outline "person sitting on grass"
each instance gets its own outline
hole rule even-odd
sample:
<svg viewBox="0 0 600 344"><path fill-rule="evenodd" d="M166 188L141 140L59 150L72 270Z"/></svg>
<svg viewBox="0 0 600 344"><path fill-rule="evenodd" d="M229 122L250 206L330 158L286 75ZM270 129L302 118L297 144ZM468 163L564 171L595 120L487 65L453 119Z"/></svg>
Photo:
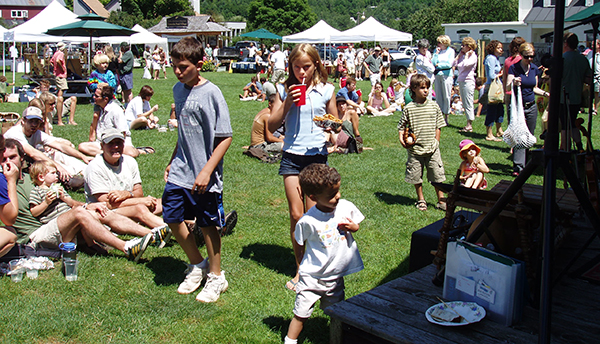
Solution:
<svg viewBox="0 0 600 344"><path fill-rule="evenodd" d="M3 170L0 174L0 221L6 226L13 226L18 215L18 199L16 187L18 176L17 167L13 164L9 162L2 165ZM0 227L0 257L1 257L8 253L15 244L18 238L12 229ZM5 138L0 134L0 158L5 150Z"/></svg>
<svg viewBox="0 0 600 344"><path fill-rule="evenodd" d="M304 254L299 267L299 280L296 286L296 298L293 312L294 316L290 323L284 343L289 344L296 344L305 323L312 313L316 302L320 300L320 307L324 309L331 305L344 300L345 296L344 276L361 271L364 266L352 234L358 231L360 222L364 221L364 216L356 206L349 201L340 198L340 175L335 169L324 164L313 163L309 165L300 172L299 179L302 191L308 197L316 203L300 219L296 225L295 239L298 244L304 247Z"/></svg>
<svg viewBox="0 0 600 344"><path fill-rule="evenodd" d="M96 104L102 109L95 128L90 128L90 142L83 142L79 144L79 150L85 154L95 156L102 152L100 145L100 138L104 132L110 129L117 129L126 135L124 154L137 158L141 154L145 154L154 153L153 149L150 150L145 147L138 149L133 146L130 132L123 109L115 100L113 87L107 86L103 86L96 89L94 96ZM92 126L95 124L92 121ZM96 141L96 135L98 138Z"/></svg>
<svg viewBox="0 0 600 344"><path fill-rule="evenodd" d="M481 149L470 140L466 139L461 141L459 145L460 150L459 154L462 160L460 167L461 172L460 179L462 185L468 188L481 189L485 189L487 186L487 182L483 173L489 173L489 169L482 158L479 156Z"/></svg>
<svg viewBox="0 0 600 344"><path fill-rule="evenodd" d="M58 124L58 121L56 105L58 104L58 97L49 91L49 84L47 80L42 80L40 83L39 93L38 97L45 105L45 109L43 109L46 119L45 132L51 136L52 124ZM73 120L77 105L77 97L72 96L63 100L62 109L62 117L69 115L69 124L74 125L78 124Z"/></svg>
<svg viewBox="0 0 600 344"><path fill-rule="evenodd" d="M422 182L424 166L427 170L428 181L439 183L445 181L445 173L439 147L439 143L442 127L446 126L444 117L438 105L427 97L429 93L430 79L421 73L411 77L410 86L412 101L406 105L398 125L400 143L407 150L408 158L406 164L405 182L415 185L417 196L416 208L423 211L427 210L427 203L424 198ZM416 141L412 145L404 139L405 128L411 129L416 137ZM435 207L442 210L446 210L446 203L442 201L443 191L436 188L438 202Z"/></svg>
<svg viewBox="0 0 600 344"><path fill-rule="evenodd" d="M240 100L255 100L262 96L262 92L257 85L258 81L258 80L257 76L253 76L250 83L246 84L246 85L243 89L243 94L239 94Z"/></svg>
<svg viewBox="0 0 600 344"><path fill-rule="evenodd" d="M346 99L348 111L355 111L359 116L367 113L364 103L358 94L356 90L356 80L352 77L348 77L346 83L346 87L342 88L337 92L336 96L342 96Z"/></svg>
<svg viewBox="0 0 600 344"><path fill-rule="evenodd" d="M268 122L273 106L275 100L276 94L271 94L268 98L268 107L260 111L255 117L253 121L251 133L251 143L249 148L259 148L266 153L281 153L283 145L283 138L285 137L278 132L272 133L268 129Z"/></svg>
<svg viewBox="0 0 600 344"><path fill-rule="evenodd" d="M346 100L343 96L337 95L336 100L338 114L341 118L342 122L342 126L340 132L330 131L325 134L329 137L328 141L332 144L328 148L328 153L338 152L339 153L358 153L362 152L363 146L363 140L358 129L359 123L359 119L358 114L354 111L348 111Z"/></svg>
<svg viewBox="0 0 600 344"><path fill-rule="evenodd" d="M150 108L150 101L154 93L153 88L145 84L140 90L138 96L134 97L125 110L125 116L130 129L130 130L143 129L153 129L158 127L159 118L153 114L158 110L158 104L157 104Z"/></svg>
<svg viewBox="0 0 600 344"><path fill-rule="evenodd" d="M156 241L153 234L147 229L125 217L109 211L104 203L86 204L72 200L72 206L60 213L55 211L51 216L46 218L48 222L44 224L31 214L30 207L30 196L34 187L30 176L23 172L24 164L24 153L23 148L17 140L6 138L2 164L4 170L16 171L17 175L16 185L8 185L16 188L18 203L18 215L13 226L16 232L18 244L27 244L36 250L38 245L49 248L57 248L61 242L75 242L80 233L83 240L78 243L79 249L102 254L106 254L106 250L95 243L102 243L121 251L131 260L137 262L150 242ZM114 233L130 235L139 237L126 242L119 239L103 225L109 226ZM38 204L43 202L54 209L59 202L55 199L49 203L43 194L41 201L33 203ZM55 164L51 178L56 179Z"/></svg>
<svg viewBox="0 0 600 344"><path fill-rule="evenodd" d="M373 93L369 97L367 108L368 113L372 114L374 116L389 116L393 114L396 109L395 104L391 105L388 100L386 93L383 92L383 86L381 82L377 81L374 86Z"/></svg>
<svg viewBox="0 0 600 344"><path fill-rule="evenodd" d="M105 202L109 209L113 209L119 214L127 217L150 228L154 228L153 231L160 231L160 237L166 242L170 236L170 230L158 215L162 214L162 201L151 196L144 196L138 165L135 159L129 156L123 155L124 143L125 138L122 132L115 129L109 129L103 135L101 139L102 154L100 154L89 164L85 174L85 185L86 201L91 202Z"/></svg>

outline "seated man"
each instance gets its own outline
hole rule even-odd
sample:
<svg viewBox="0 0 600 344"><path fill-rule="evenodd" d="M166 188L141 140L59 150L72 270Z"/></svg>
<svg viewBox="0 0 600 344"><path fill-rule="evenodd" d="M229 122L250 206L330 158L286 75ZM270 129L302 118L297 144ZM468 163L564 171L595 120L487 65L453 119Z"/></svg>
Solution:
<svg viewBox="0 0 600 344"><path fill-rule="evenodd" d="M3 136L7 139L14 139L20 142L25 152L25 154L35 161L40 161L53 160L40 150L47 146L68 156L82 160L87 163L93 159L83 154L72 147L69 141L56 138L47 134L41 130L44 123L42 112L39 108L31 106L26 108L23 114L23 121L10 128ZM73 175L70 171L71 169L62 163L67 160L56 159L58 169L60 173L61 180L65 181L69 181Z"/></svg>
<svg viewBox="0 0 600 344"><path fill-rule="evenodd" d="M360 98L356 91L356 80L352 77L347 77L346 87L340 89L336 95L337 96L343 96L346 100L348 107L348 111L355 111L359 116L367 113L364 102Z"/></svg>
<svg viewBox="0 0 600 344"><path fill-rule="evenodd" d="M258 84L258 80L257 76L253 76L250 83L246 84L246 85L243 89L243 94L240 94L239 96L241 100L255 100L262 96L262 90L260 90L257 84Z"/></svg>
<svg viewBox="0 0 600 344"><path fill-rule="evenodd" d="M17 170L18 180L14 181L16 188L18 203L18 215L14 224L17 235L17 244L29 244L35 248L39 246L50 248L56 248L62 242L75 242L79 232L86 242L80 242L79 246L86 245L92 247L95 242L103 243L121 251L130 259L137 262L145 250L149 243L161 244L163 231L158 230L153 232L125 217L109 210L105 203L86 204L74 201L69 210L64 211L44 225L31 214L30 207L30 196L33 186L30 176L22 171L24 154L23 148L17 140L7 139L5 143L6 147L3 156L2 165L4 170ZM141 237L124 242L111 233L104 225L109 226L116 234L124 234Z"/></svg>
<svg viewBox="0 0 600 344"><path fill-rule="evenodd" d="M282 151L283 141L283 135L279 135L277 131L275 132L276 136L268 130L268 122L276 95L271 93L268 98L268 107L259 112L254 119L251 132L251 141L250 148L257 147L261 149L266 153L278 153Z"/></svg>
<svg viewBox="0 0 600 344"><path fill-rule="evenodd" d="M117 129L126 135L124 154L134 157L140 156L140 152L132 145L131 136L124 112L122 108L115 99L113 88L107 85L103 87L99 85L94 94L94 98L97 105L101 108L101 112L98 118L96 127L91 128L90 138L90 142L83 142L79 144L79 150L85 154L95 156L102 152L100 145L99 139L104 132L109 129Z"/></svg>
<svg viewBox="0 0 600 344"><path fill-rule="evenodd" d="M162 219L154 214L162 214L162 201L151 196L144 197L138 165L133 157L123 155L123 151L125 138L122 132L116 129L109 129L102 134L101 141L102 154L98 155L89 165L85 175L85 189L87 202L105 202L110 209L114 209L119 214L126 216L151 228L157 228L166 226Z"/></svg>
<svg viewBox="0 0 600 344"><path fill-rule="evenodd" d="M0 221L6 226L12 226L17 218L18 212L18 203L17 198L16 183L18 176L17 167L9 162L3 166L3 170L0 174ZM1 257L8 253L15 244L18 237L9 229L0 227L0 257ZM0 133L0 154L3 154L5 147L5 142L4 138Z"/></svg>

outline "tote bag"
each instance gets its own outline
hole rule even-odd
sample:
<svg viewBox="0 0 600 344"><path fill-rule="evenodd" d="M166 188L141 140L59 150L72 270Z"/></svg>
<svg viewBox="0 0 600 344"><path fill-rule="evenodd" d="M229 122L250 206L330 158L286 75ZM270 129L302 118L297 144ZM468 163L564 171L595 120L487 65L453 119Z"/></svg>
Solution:
<svg viewBox="0 0 600 344"><path fill-rule="evenodd" d="M536 142L536 137L530 133L525 121L524 109L522 103L522 98L520 86L517 86L515 90L513 90L511 97L511 114L510 123L506 131L504 132L503 139L511 148L524 149L531 148Z"/></svg>
<svg viewBox="0 0 600 344"><path fill-rule="evenodd" d="M499 77L496 77L490 84L488 88L488 103L491 104L500 104L504 102L504 94L502 82Z"/></svg>

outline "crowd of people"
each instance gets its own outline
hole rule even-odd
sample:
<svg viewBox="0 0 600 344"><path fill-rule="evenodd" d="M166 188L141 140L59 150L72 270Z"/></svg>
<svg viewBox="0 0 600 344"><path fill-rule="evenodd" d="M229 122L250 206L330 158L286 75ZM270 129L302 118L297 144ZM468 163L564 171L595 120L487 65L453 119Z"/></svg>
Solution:
<svg viewBox="0 0 600 344"><path fill-rule="evenodd" d="M46 124L62 96L48 97L43 90L39 99L32 100L23 114L23 120L0 137L3 172L0 176L0 220L15 230L0 229L0 255L7 253L15 243L54 247L63 242L75 242L91 251L104 254L103 244L114 247L136 262L151 243L160 248L173 235L189 261L184 280L176 290L181 294L193 293L206 281L196 300L213 303L230 287L221 266L221 229L235 225L238 216L233 212L225 215L223 204L223 158L232 142L232 131L227 103L220 89L199 73L210 50L195 38L185 37L171 49L172 68L178 81L173 88L173 112L178 124L178 142L163 174L166 184L161 199L145 196L135 157L143 152L132 144L131 129L157 127L156 108L149 105L154 90L146 84L133 99L129 45L121 44L116 75L109 65L115 60L108 49L94 57L95 70L88 83L94 92L95 108L88 141L75 146L67 140L52 136ZM402 114L397 125L400 145L407 150L405 181L415 187L417 209L424 211L428 208L423 189L424 169L430 182L445 182L445 172L439 142L450 113L459 109L466 115L466 125L459 131L472 133L475 116L474 104L486 103L486 140L498 141L502 134L505 101L490 102L488 96L494 80L499 80L501 95L519 91L527 128L533 135L538 114L536 96L548 98L551 94L539 87L543 68L532 63L535 47L518 36L509 45L510 58L502 66L503 45L494 39L485 47L484 76L476 76L477 54L475 41L471 37L463 38L460 51L456 54L447 35L437 37L437 47L431 55L427 39L418 41L419 52L405 86L393 78L386 91L383 86L390 60L389 53L376 46L371 53L364 49L354 52L352 46L338 58L346 70L345 83L337 93L316 48L309 44L297 44L287 56L276 44L270 58L272 70L271 82L254 75L239 98L255 97L268 101L268 106L257 114L253 121L251 147L281 154L279 173L282 177L289 211L289 232L296 264L296 274L284 286L296 293L294 316L284 341L294 344L319 299L323 308L344 298L344 276L362 270L363 264L352 234L357 231L364 216L351 202L340 199L340 174L327 164L329 154L343 149L360 151L363 143L359 127L360 116L370 113L376 116L388 115L401 108ZM581 138L575 134L574 122L581 107L583 83L592 83L592 70L587 59L577 51L578 37L567 33L564 38L565 65L561 103L566 110L561 118L563 131L571 130L576 145L581 148ZM461 182L467 187L481 189L487 186L485 175L489 170L478 146L467 138L459 144ZM61 180L65 185L78 174L83 175L86 203L74 201L63 187L56 187ZM356 90L356 80L366 76L360 67L368 74L372 87L367 105ZM526 150L514 148L513 153L513 175L521 173L526 162ZM200 230L206 242L207 258L201 256L192 228ZM318 126L313 119L329 115L340 125ZM446 210L443 192L436 188L437 209ZM128 241L121 240L110 232L137 237ZM119 84L125 106L114 97ZM398 99L411 99L404 106L396 107ZM451 97L460 95L460 104ZM481 96L474 100L476 88ZM255 56L262 50L252 49Z"/></svg>

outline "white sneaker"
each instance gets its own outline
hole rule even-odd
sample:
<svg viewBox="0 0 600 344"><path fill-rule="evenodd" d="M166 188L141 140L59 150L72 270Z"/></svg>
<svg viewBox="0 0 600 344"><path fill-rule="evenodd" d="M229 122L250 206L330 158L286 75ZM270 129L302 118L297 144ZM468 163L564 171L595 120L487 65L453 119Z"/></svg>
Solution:
<svg viewBox="0 0 600 344"><path fill-rule="evenodd" d="M206 278L208 270L207 268L203 268L199 266L200 264L195 265L189 264L185 272L187 274L185 279L179 286L177 290L178 294L188 294L193 292L198 289L204 279Z"/></svg>
<svg viewBox="0 0 600 344"><path fill-rule="evenodd" d="M216 302L219 298L220 294L226 291L228 287L228 283L224 275L224 271L221 271L221 275L219 277L213 273L208 273L207 281L204 287L201 292L197 295L196 300L202 302L208 303L212 302Z"/></svg>

